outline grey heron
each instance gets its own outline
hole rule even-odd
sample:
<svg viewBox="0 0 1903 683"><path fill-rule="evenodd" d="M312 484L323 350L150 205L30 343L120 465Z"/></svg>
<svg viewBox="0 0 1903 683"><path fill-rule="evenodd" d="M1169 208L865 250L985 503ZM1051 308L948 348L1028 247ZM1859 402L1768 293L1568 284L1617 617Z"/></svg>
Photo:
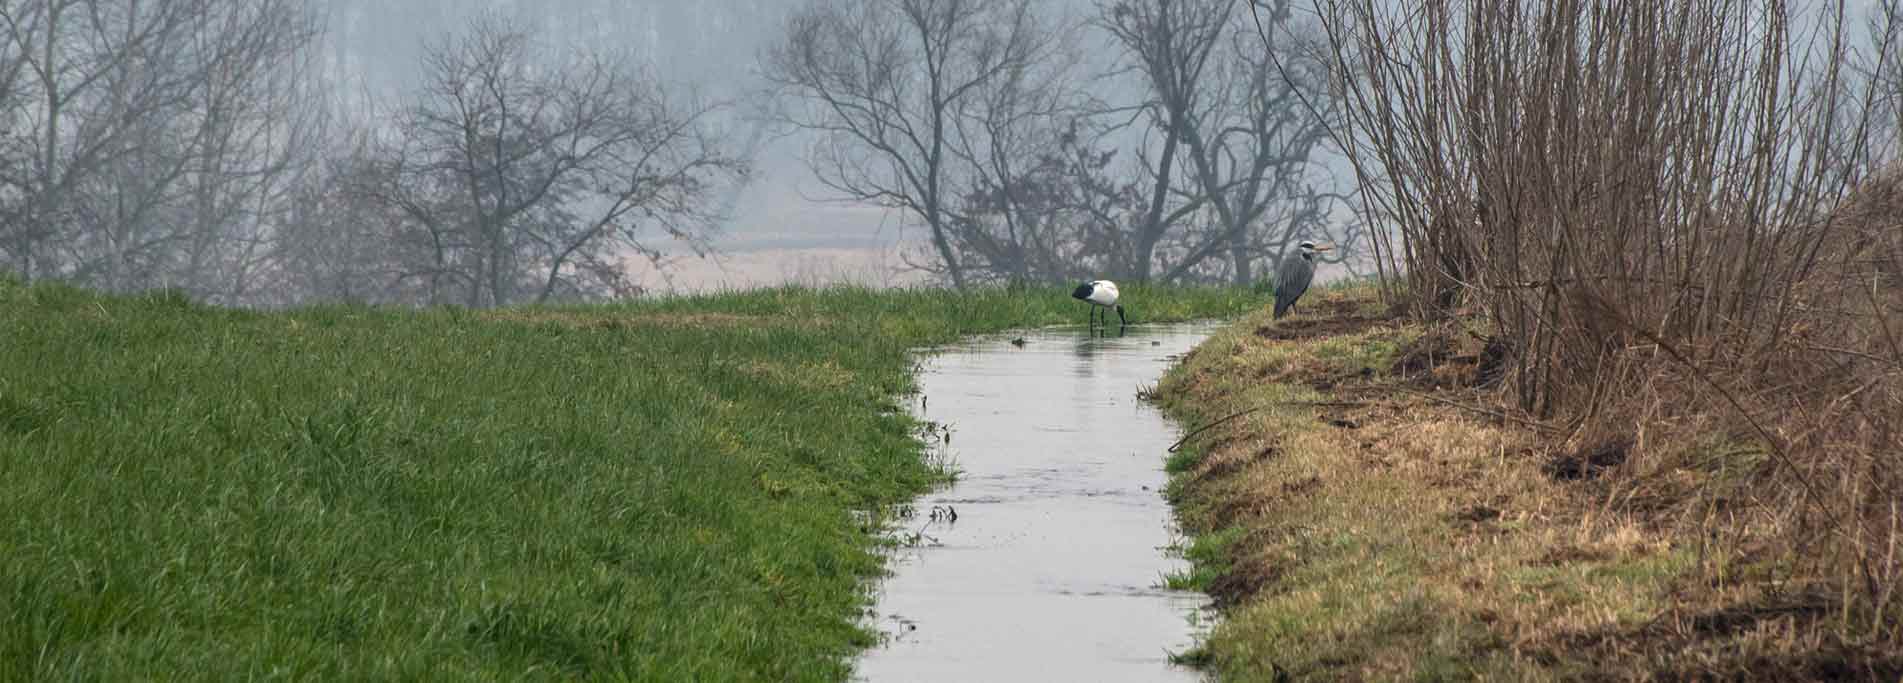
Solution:
<svg viewBox="0 0 1903 683"><path fill-rule="evenodd" d="M1278 270L1275 279L1275 304L1273 319L1283 318L1308 289L1313 279L1315 266L1313 260L1317 252L1332 250L1332 245L1317 245L1310 241L1303 241L1299 244L1296 252L1285 257Z"/></svg>
<svg viewBox="0 0 1903 683"><path fill-rule="evenodd" d="M1090 324L1094 327L1097 322L1095 316L1099 308L1114 308L1119 315L1120 325L1127 324L1122 306L1118 304L1119 292L1116 284L1108 280L1098 280L1079 285L1072 293L1073 298L1090 303L1092 316ZM1104 317L1107 325L1107 310Z"/></svg>

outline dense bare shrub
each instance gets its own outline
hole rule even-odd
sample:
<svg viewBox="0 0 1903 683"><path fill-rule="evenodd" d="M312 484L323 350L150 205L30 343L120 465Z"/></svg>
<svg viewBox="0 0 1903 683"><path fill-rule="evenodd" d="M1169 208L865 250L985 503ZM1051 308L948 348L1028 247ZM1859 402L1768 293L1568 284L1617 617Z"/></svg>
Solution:
<svg viewBox="0 0 1903 683"><path fill-rule="evenodd" d="M1504 395L1525 413L1562 422L1578 446L1629 439L1640 451L1626 468L1637 473L1737 464L1751 486L1719 491L1719 476L1669 499L1709 531L1748 516L1780 533L1789 575L1826 582L1861 597L1842 601L1869 629L1854 635L1895 641L1899 467L1903 462L1903 347L1899 347L1898 247L1903 175L1857 178L1869 165L1865 113L1874 96L1847 72L1850 33L1841 1L1795 10L1784 3L1705 0L1431 2L1406 8L1365 0L1317 0L1334 48L1334 82L1346 102L1352 156L1373 209L1398 227L1398 240L1384 244L1384 269L1405 275L1417 314L1434 318L1466 302L1483 314L1512 353ZM1635 474L1614 493L1627 501L1665 488ZM1696 451L1704 461L1666 459Z"/></svg>

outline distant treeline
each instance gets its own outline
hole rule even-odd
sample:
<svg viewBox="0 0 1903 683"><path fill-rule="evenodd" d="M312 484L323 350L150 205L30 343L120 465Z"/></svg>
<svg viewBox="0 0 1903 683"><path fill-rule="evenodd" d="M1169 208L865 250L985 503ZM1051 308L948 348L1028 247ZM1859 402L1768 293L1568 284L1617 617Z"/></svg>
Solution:
<svg viewBox="0 0 1903 683"><path fill-rule="evenodd" d="M1044 4L1027 0L818 0L802 3L564 3L558 11L439 2L37 0L4 5L9 32L0 43L0 99L8 124L0 144L0 268L28 280L57 279L113 292L168 287L217 304L284 305L317 300L488 305L638 295L627 260L706 250L736 192L752 179L755 144L767 133L796 133L810 168L836 198L893 208L926 237L912 264L959 285L997 280L1050 281L1097 275L1139 280L1255 282L1298 238L1334 239L1352 256L1363 235L1351 192L1325 166L1338 116L1317 42L1287 2L1112 0Z"/></svg>

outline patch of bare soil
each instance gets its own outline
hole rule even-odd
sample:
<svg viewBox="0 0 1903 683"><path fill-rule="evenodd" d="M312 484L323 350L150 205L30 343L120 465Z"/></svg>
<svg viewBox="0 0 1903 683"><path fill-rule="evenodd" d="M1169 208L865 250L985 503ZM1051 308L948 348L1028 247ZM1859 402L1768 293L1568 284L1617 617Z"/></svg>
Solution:
<svg viewBox="0 0 1903 683"><path fill-rule="evenodd" d="M1620 436L1603 440L1575 452L1556 456L1549 460L1546 466L1547 473L1556 479L1571 481L1593 479L1610 469L1624 463L1633 444L1629 437Z"/></svg>
<svg viewBox="0 0 1903 683"><path fill-rule="evenodd" d="M1457 388L1491 388L1498 385L1506 373L1507 351L1506 345L1497 339L1485 339L1461 332L1452 324L1439 324L1431 327L1404 347L1388 372L1415 389L1434 390Z"/></svg>
<svg viewBox="0 0 1903 683"><path fill-rule="evenodd" d="M1337 318L1287 318L1256 329L1256 335L1262 338L1279 341L1293 341L1359 333L1381 322L1380 317L1355 315L1351 317Z"/></svg>
<svg viewBox="0 0 1903 683"><path fill-rule="evenodd" d="M1230 445L1236 441L1236 437L1220 437L1205 446L1207 454L1194 469L1192 476L1198 480L1218 480L1226 478L1255 463L1274 457L1278 449L1273 445L1260 448L1251 453L1241 448L1234 448Z"/></svg>
<svg viewBox="0 0 1903 683"><path fill-rule="evenodd" d="M1219 610L1244 603L1251 597L1271 586L1286 573L1282 568L1271 562L1252 561L1236 563L1234 567L1211 580L1205 590Z"/></svg>
<svg viewBox="0 0 1903 683"><path fill-rule="evenodd" d="M1369 315L1363 311L1361 302L1353 299L1327 297L1305 302L1287 317L1258 328L1254 333L1260 338L1279 341L1295 341L1361 333L1378 325L1399 320L1401 316L1394 314Z"/></svg>

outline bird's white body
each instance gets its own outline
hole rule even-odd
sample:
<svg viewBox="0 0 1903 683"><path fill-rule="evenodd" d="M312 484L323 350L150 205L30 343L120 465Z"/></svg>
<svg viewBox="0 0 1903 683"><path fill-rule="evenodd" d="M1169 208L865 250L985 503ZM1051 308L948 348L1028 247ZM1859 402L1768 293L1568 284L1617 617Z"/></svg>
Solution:
<svg viewBox="0 0 1903 683"><path fill-rule="evenodd" d="M1095 316L1101 309L1106 319L1109 309L1115 309L1119 316L1120 324L1125 321L1122 306L1118 304L1120 294L1115 283L1108 280L1096 280L1079 285L1072 293L1072 297L1091 304L1092 326L1096 324Z"/></svg>

